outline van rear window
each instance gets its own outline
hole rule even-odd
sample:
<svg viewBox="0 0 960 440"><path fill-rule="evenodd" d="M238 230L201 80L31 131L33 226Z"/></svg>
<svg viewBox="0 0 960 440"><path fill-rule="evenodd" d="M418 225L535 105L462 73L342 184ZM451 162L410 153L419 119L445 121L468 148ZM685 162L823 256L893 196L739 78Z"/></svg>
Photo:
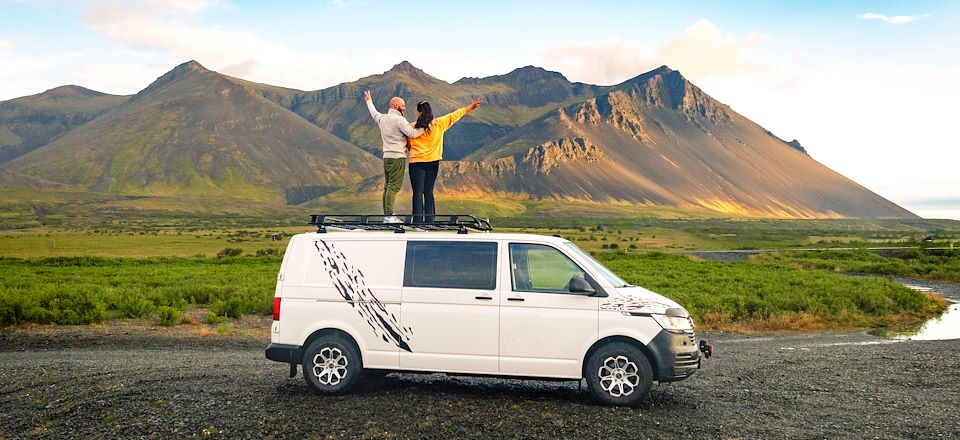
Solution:
<svg viewBox="0 0 960 440"><path fill-rule="evenodd" d="M404 281L404 287L424 287L491 290L495 289L496 279L497 242L475 242L407 241Z"/></svg>

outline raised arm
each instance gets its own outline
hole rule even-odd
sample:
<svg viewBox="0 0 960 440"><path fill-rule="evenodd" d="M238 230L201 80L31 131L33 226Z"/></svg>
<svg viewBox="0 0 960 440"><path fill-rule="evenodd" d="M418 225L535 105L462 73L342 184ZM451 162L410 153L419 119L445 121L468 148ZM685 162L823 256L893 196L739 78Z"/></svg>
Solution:
<svg viewBox="0 0 960 440"><path fill-rule="evenodd" d="M476 98L472 104L435 119L437 127L442 130L446 130L464 116L475 109L480 106L480 99Z"/></svg>
<svg viewBox="0 0 960 440"><path fill-rule="evenodd" d="M372 102L371 91L364 91L364 99L366 103L369 112L372 118L378 123L383 116L383 114L379 113Z"/></svg>

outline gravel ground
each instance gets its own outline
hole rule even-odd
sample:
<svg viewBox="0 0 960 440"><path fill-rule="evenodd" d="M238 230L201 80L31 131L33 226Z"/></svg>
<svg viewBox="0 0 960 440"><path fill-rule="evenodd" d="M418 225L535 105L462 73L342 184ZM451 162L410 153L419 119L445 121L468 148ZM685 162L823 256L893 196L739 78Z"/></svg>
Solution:
<svg viewBox="0 0 960 440"><path fill-rule="evenodd" d="M957 438L960 428L960 341L892 341L858 333L757 337L727 334L707 336L716 343L717 355L689 380L654 387L646 402L637 408L595 407L575 382L542 382L396 374L364 383L351 395L327 398L313 395L300 377L287 378L287 366L264 359L265 338L248 336L200 336L154 329L116 331L106 328L0 329L0 438L158 438L200 436L231 438L488 438L492 437L635 438Z"/></svg>

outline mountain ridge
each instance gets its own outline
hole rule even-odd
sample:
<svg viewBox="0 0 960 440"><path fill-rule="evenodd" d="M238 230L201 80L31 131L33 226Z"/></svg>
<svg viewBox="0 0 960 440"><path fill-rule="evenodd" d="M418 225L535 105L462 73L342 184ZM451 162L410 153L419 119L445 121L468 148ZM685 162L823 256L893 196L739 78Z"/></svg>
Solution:
<svg viewBox="0 0 960 440"><path fill-rule="evenodd" d="M6 166L24 174L88 188L95 191L171 195L199 195L243 196L258 200L283 199L289 202L312 197L375 173L377 169L375 158L256 93L245 84L204 68L196 62L187 62L160 77L127 101L91 122L39 149L11 161Z"/></svg>
<svg viewBox="0 0 960 440"><path fill-rule="evenodd" d="M304 91L248 81L214 72L191 60L172 69L130 98L37 149L1 166L19 176L49 180L99 191L167 195L207 195L300 203L347 188L373 194L382 184L378 160L369 153L379 151L379 133L360 97L365 89L373 91L375 104L383 112L391 95L432 102L437 116L466 104L479 96L486 104L460 121L446 135L444 159L437 190L450 197L466 194L494 199L502 195L531 199L707 209L728 216L803 218L846 217L912 217L916 216L813 160L797 141L786 142L712 97L666 65L609 87L571 82L559 73L528 65L500 75L444 82L403 60L387 71L316 91Z"/></svg>
<svg viewBox="0 0 960 440"><path fill-rule="evenodd" d="M111 108L127 100L128 96L112 95L74 85L66 85L53 88L40 93L0 102L0 164L30 152L48 143L52 140L106 112Z"/></svg>

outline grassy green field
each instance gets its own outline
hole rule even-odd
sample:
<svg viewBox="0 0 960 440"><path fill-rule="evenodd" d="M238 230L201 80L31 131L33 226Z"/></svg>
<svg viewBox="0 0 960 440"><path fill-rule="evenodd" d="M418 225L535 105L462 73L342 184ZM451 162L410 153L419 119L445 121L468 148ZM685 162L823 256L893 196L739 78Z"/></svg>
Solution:
<svg viewBox="0 0 960 440"><path fill-rule="evenodd" d="M275 255L215 258L148 258L57 257L40 259L0 258L0 325L26 323L83 324L115 318L142 318L161 313L169 307L181 312L190 305L208 307L215 315L233 317L252 313L267 314L271 312L275 285L280 259Z"/></svg>
<svg viewBox="0 0 960 440"><path fill-rule="evenodd" d="M271 241L272 234L279 233L288 238L292 234L316 230L308 227L281 227L272 229L259 228L255 229L223 230L176 232L166 231L146 231L123 233L102 231L53 231L42 233L25 233L21 232L0 234L0 256L27 258L37 258L59 256L133 257L138 258L174 256L174 257L214 256L222 249L228 247L242 249L245 253L253 254L262 249L285 250L287 240Z"/></svg>
<svg viewBox="0 0 960 440"><path fill-rule="evenodd" d="M164 318L163 313L180 313L189 307L209 308L214 316L237 317L244 314L270 314L279 255L254 256L246 255L231 257L164 257L140 258L62 257L36 259L0 258L0 325L27 323L82 324L117 318L139 318L155 316L162 323L176 318ZM696 261L685 256L660 253L627 254L606 252L598 254L601 261L630 282L664 294L686 306L700 323L711 329L746 330L790 330L890 326L923 319L943 310L943 303L883 278L854 278L826 271L795 268L776 261L728 263Z"/></svg>
<svg viewBox="0 0 960 440"><path fill-rule="evenodd" d="M942 303L884 279L851 278L835 272L857 272L960 280L957 254L916 251L897 257L883 257L867 251L793 252L766 254L743 263L699 262L676 253L684 250L703 249L905 246L960 247L960 222L919 220L820 220L798 221L692 219L583 219L553 217L545 218L509 218L493 220L499 231L562 235L598 257L627 280L665 294L689 308L701 323L710 328L742 330L796 330L894 325L902 322L922 320L943 309ZM303 218L284 211L269 217L254 215L161 213L130 216L128 211L103 210L97 218L44 217L42 204L35 207L42 221L31 223L8 223L0 226L0 325L39 323L79 324L126 317L147 317L162 323L174 323L180 314L192 308L210 309L214 318L252 313L269 314L279 258L291 234L312 231ZM284 233L283 241L271 241L274 233ZM217 254L242 256L217 258Z"/></svg>
<svg viewBox="0 0 960 440"><path fill-rule="evenodd" d="M668 296L686 307L697 321L712 329L749 330L788 330L891 326L923 319L944 310L944 303L883 278L857 278L819 270L810 271L776 264L749 262L730 263L714 261L696 261L688 257L655 252L643 254L600 253L599 260L629 282Z"/></svg>
<svg viewBox="0 0 960 440"><path fill-rule="evenodd" d="M923 278L956 282L960 282L960 246L953 250L932 250L924 251L913 249L890 252L890 256L882 256L866 250L826 251L782 252L758 255L754 258L758 262L785 265L810 270L816 270Z"/></svg>

